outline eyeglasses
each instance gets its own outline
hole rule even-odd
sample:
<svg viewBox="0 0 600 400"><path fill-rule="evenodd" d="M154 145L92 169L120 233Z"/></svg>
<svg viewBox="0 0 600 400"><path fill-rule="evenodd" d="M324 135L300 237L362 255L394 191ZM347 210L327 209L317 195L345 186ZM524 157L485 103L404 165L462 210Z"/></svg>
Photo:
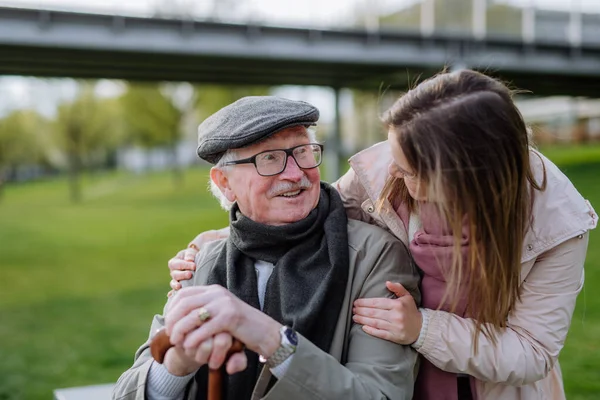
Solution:
<svg viewBox="0 0 600 400"><path fill-rule="evenodd" d="M286 167L288 157L291 156L295 161L299 168L304 169L311 169L317 167L321 164L322 158L323 145L319 144L311 143L293 147L288 149L279 149L264 151L248 158L234 161L226 162L225 165L234 165L250 163L254 164L259 175L264 176L272 176L282 173Z"/></svg>

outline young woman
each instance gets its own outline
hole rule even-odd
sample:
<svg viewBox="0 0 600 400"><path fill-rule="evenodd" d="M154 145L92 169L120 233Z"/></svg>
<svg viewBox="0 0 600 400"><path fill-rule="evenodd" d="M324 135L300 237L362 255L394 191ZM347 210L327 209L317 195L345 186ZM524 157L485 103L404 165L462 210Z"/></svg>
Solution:
<svg viewBox="0 0 600 400"><path fill-rule="evenodd" d="M558 359L568 331L577 296L585 280L583 267L588 241L588 232L597 225L597 215L557 167L531 147L528 130L512 99L510 90L498 81L474 71L464 70L440 75L422 83L399 99L384 115L383 120L388 130L388 139L350 158L351 169L335 184L343 198L349 217L378 225L390 231L406 245L423 273L422 288L423 302L420 309L400 284L387 282L388 289L397 294L397 299L359 299L355 302L354 319L369 334L401 344L410 344L423 356L415 389L415 399L564 399L564 393ZM194 264L181 259L186 256L183 251L170 261L173 288L178 288L178 280L187 279ZM195 250L205 242L227 234L224 230L200 234L190 245Z"/></svg>

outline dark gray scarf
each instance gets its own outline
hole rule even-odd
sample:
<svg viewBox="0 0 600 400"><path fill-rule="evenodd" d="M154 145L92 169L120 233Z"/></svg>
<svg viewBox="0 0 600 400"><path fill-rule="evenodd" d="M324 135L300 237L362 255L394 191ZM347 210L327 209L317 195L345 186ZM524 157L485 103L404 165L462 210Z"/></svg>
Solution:
<svg viewBox="0 0 600 400"><path fill-rule="evenodd" d="M329 350L342 305L348 278L349 261L346 213L339 194L328 184L321 182L321 192L318 206L303 220L281 226L274 226L259 224L242 215L235 204L230 213L230 236L209 274L207 284L218 284L227 288L240 299L260 310L257 288L257 279L254 265L257 259L276 265L267 283L263 312L277 321L294 329L324 351ZM248 369L224 380L228 400L250 399L261 368L257 354L247 350ZM198 399L206 398L207 371L205 366L195 375L199 385Z"/></svg>

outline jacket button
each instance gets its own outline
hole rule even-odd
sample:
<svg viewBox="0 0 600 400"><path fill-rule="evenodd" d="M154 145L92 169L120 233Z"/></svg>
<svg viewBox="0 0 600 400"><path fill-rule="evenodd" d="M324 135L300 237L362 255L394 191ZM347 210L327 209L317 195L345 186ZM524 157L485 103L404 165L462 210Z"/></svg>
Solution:
<svg viewBox="0 0 600 400"><path fill-rule="evenodd" d="M583 234L581 234L577 236L578 239L582 239L583 238Z"/></svg>
<svg viewBox="0 0 600 400"><path fill-rule="evenodd" d="M531 251L533 248L534 247L530 244L529 243L526 247L528 251Z"/></svg>
<svg viewBox="0 0 600 400"><path fill-rule="evenodd" d="M367 212L369 213L373 213L374 211L374 207L371 205L367 207Z"/></svg>

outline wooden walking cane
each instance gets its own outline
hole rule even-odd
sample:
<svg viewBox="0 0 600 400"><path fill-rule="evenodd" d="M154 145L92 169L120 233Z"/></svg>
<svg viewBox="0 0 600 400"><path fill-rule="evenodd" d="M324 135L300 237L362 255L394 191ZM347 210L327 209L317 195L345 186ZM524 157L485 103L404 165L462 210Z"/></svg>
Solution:
<svg viewBox="0 0 600 400"><path fill-rule="evenodd" d="M162 364L166 353L169 348L173 347L167 334L165 328L159 330L151 340L150 346L150 350L153 357L157 362ZM223 367L216 369L209 369L208 388L208 393L207 400L222 400L222 393ZM244 345L237 339L233 339L233 344L226 356L225 363L232 354L242 351L244 349Z"/></svg>

